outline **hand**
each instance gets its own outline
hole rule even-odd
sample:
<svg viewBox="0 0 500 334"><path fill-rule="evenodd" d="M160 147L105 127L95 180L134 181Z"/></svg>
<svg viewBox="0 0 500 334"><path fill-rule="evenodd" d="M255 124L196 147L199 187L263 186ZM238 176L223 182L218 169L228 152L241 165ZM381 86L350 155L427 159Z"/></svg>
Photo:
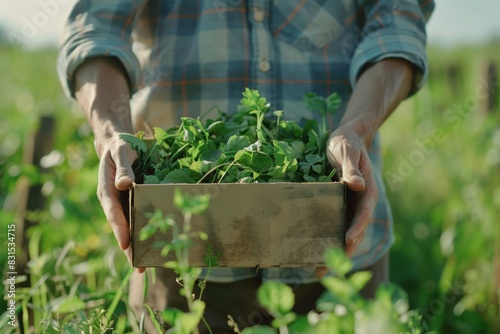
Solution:
<svg viewBox="0 0 500 334"><path fill-rule="evenodd" d="M75 74L75 98L86 115L95 137L95 148L100 159L97 194L106 217L111 226L120 247L125 253L130 263L132 263L131 255L129 227L120 200L120 191L126 191L131 187L134 180L132 165L137 157L137 153L118 137L121 132L132 132L129 101L130 91L126 76L126 72L120 62L116 59L108 57L91 58L79 67ZM138 272L143 272L145 268L138 268Z"/></svg>
<svg viewBox="0 0 500 334"><path fill-rule="evenodd" d="M108 143L105 147L100 156L100 160L98 176L98 185L97 194L106 217L113 230L116 239L120 247L125 253L130 264L132 264L132 257L130 243L130 235L128 222L124 214L120 199L120 191L126 191L131 187L135 177L131 166L137 157L137 153L130 148L128 144L118 138L118 133ZM138 272L143 272L145 268L138 268ZM102 147L97 140L96 147Z"/></svg>
<svg viewBox="0 0 500 334"><path fill-rule="evenodd" d="M376 184L368 154L364 143L359 134L353 128L346 126L337 129L331 134L327 144L327 156L331 165L335 168L342 182L353 191L357 192L357 198L354 216L346 235L346 252L348 256L352 257L358 246L364 238L366 230L372 220L372 216L378 199L379 192Z"/></svg>
<svg viewBox="0 0 500 334"><path fill-rule="evenodd" d="M346 235L346 252L348 256L353 256L358 246L365 236L366 230L372 220L372 216L378 199L379 193L367 151L379 127L409 93L413 82L414 68L412 64L406 60L395 58L387 58L369 66L360 74L351 97L348 102L345 113L337 129L331 134L327 144L326 150L329 161L339 174L342 182L357 193L354 216ZM327 272L326 268L317 268L316 275L320 278Z"/></svg>

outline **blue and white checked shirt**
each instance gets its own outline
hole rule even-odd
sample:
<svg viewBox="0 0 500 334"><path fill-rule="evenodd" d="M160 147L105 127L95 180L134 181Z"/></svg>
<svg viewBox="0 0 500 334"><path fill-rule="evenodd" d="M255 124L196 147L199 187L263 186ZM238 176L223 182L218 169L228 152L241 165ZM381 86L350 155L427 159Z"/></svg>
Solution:
<svg viewBox="0 0 500 334"><path fill-rule="evenodd" d="M135 130L146 130L152 127L169 127L177 124L181 116L197 116L215 106L227 112L235 111L245 87L256 89L271 103L273 109L284 109L286 118L298 121L312 116L304 107L302 99L306 92L314 92L321 96L327 96L333 92L339 93L344 101L342 108L330 122L332 129L339 123L359 74L365 65L390 57L404 58L414 64L416 72L412 93L417 91L426 80L428 69L425 50L426 40L425 24L434 8L433 0L336 0L280 0L276 1L260 0L163 0L137 1L85 0L77 3L70 15L61 46L58 67L61 80L68 95L73 96L73 73L84 60L96 56L112 56L119 59L128 73L133 95L132 104L132 117ZM392 219L382 180L380 142L377 135L369 152L380 192L380 198L371 224L353 259L355 270L363 269L372 264L388 251L393 241ZM313 269L274 269L262 270L263 279L279 279L288 283L307 283L315 281ZM255 270L248 268L218 268L211 273L211 281L227 282L256 276Z"/></svg>

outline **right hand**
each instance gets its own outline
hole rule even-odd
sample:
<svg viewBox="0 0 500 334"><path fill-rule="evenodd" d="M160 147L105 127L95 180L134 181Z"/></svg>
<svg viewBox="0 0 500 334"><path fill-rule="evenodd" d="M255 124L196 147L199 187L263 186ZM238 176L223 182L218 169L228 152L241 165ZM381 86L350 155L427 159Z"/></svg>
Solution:
<svg viewBox="0 0 500 334"><path fill-rule="evenodd" d="M75 97L86 116L95 136L95 148L100 160L98 176L98 185L97 194L106 217L120 246L132 265L132 259L129 226L120 201L120 191L128 191L134 181L134 174L131 166L137 158L137 153L130 148L128 144L119 138L119 134L124 132L131 133L132 129L129 100L130 96L130 89L126 77L126 72L118 60L108 57L96 57L88 60L79 67L75 74ZM138 268L138 272L143 272L145 268Z"/></svg>

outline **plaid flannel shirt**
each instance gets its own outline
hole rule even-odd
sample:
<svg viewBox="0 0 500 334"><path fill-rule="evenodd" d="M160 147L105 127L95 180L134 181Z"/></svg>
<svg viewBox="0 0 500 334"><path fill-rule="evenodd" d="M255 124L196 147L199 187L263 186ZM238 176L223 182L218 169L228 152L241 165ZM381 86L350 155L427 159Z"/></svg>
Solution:
<svg viewBox="0 0 500 334"><path fill-rule="evenodd" d="M433 0L399 0L359 1L309 0L294 1L242 0L178 1L84 0L77 3L70 14L60 51L58 66L61 81L68 95L73 97L73 73L88 57L109 56L118 58L126 69L133 96L131 103L134 130L147 130L153 126L168 127L177 124L181 116L195 117L215 106L227 112L235 111L245 87L256 89L271 103L272 108L284 110L286 118L298 121L313 116L304 107L302 99L307 91L326 97L333 92L338 92L344 101L339 112L329 121L332 129L339 123L359 74L366 65L390 57L404 58L414 65L416 73L412 93L416 92L426 80L428 69L425 50L426 38L425 25L434 7ZM355 270L363 269L372 264L388 251L393 241L392 219L382 179L382 171L380 138L377 134L369 152L380 194L372 222L353 259ZM229 282L262 274L264 279L279 279L288 283L306 283L315 281L313 269L267 269L258 274L252 268L214 268L210 281Z"/></svg>

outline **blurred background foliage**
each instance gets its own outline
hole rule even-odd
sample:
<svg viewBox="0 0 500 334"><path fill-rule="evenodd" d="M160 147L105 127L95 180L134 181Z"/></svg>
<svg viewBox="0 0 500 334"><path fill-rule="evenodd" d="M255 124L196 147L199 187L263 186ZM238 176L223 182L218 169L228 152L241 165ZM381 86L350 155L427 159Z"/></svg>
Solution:
<svg viewBox="0 0 500 334"><path fill-rule="evenodd" d="M425 330L441 333L500 333L499 289L500 277L500 231L498 211L500 204L500 132L499 79L490 80L490 96L486 97L489 64L500 67L500 43L481 47L445 49L429 47L430 75L428 84L416 95L405 101L381 129L384 146L385 175L388 195L393 207L396 241L391 251L391 276L393 281L404 288L409 296L411 307L420 310L425 322ZM5 253L7 225L26 217L33 226L29 228L26 247L17 251L18 262L22 262L28 252L31 260L27 265L31 277L18 276L19 284L16 294L20 306L25 312L29 309L40 331L51 332L51 326L71 332L102 328L103 318L109 316L97 310L115 309L114 326L116 332L138 331L138 326L126 305L126 294L122 294L121 284L128 272L128 264L115 242L95 195L97 180L97 158L94 152L92 134L77 106L63 95L55 73L56 49L40 49L27 52L4 44L0 49L0 202L1 255L0 264L4 274L7 270ZM54 147L40 160L42 172L29 162L30 147L43 115L55 118ZM40 210L25 213L27 188L37 187L45 202ZM7 319L4 314L0 320L0 328L4 328ZM6 302L2 297L0 309L6 310ZM29 326L29 320L24 318L24 325Z"/></svg>

